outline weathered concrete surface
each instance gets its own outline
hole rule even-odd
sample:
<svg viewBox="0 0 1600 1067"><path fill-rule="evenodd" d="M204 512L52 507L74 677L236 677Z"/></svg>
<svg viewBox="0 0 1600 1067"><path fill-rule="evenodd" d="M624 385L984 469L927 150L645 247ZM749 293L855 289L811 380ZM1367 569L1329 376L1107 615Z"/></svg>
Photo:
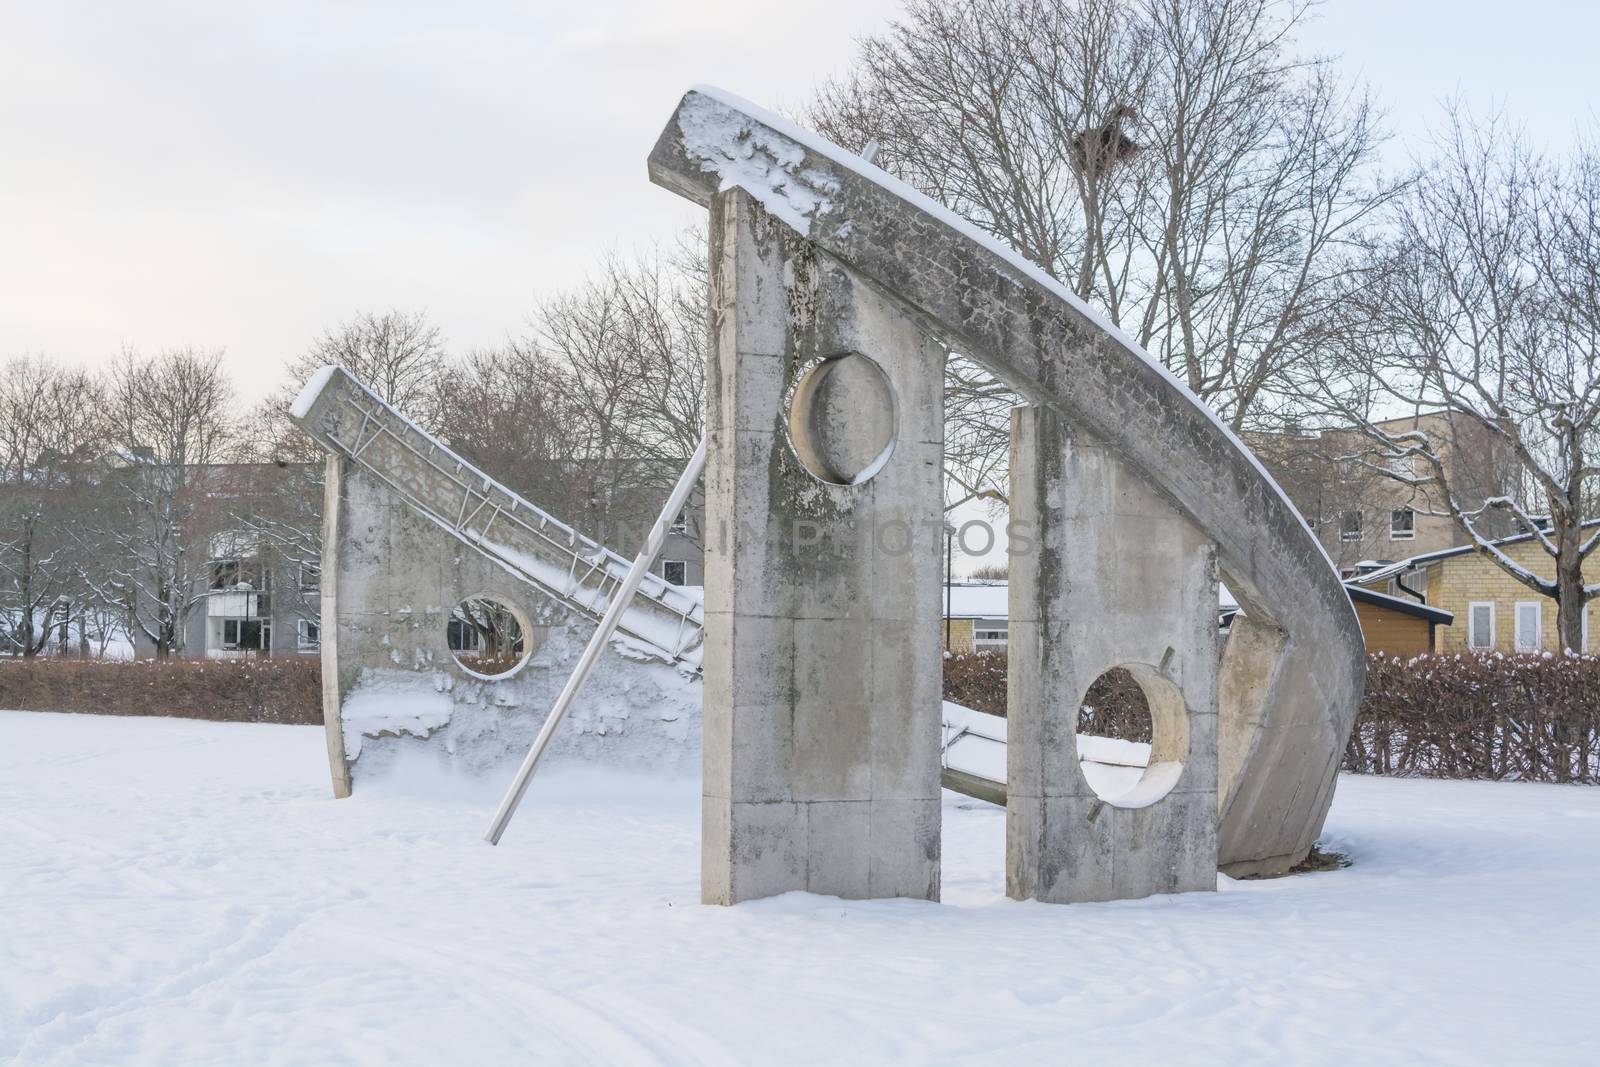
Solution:
<svg viewBox="0 0 1600 1067"><path fill-rule="evenodd" d="M402 760L420 760L475 774L507 773L525 753L596 624L583 613L555 599L542 587L462 543L368 472L335 456L340 473L330 484L328 522L336 536L324 545L337 564L324 569L323 627L324 649L325 717L344 728L330 734L330 746L342 745L345 791ZM665 771L692 769L699 740L698 683L686 683L685 666L672 667L654 657L627 658L614 648L603 657L555 743L553 753ZM447 622L453 606L477 595L504 603L526 621L527 661L510 677L488 680L458 666L448 647ZM355 719L344 714L356 701L369 712ZM332 767L336 794L341 790L339 761Z"/></svg>
<svg viewBox="0 0 1600 1067"><path fill-rule="evenodd" d="M1061 416L1047 408L1017 408L1012 415L1011 511L1035 520L1037 550L1012 557L1010 580L1010 672L1007 723L1007 894L1058 903L1139 897L1162 892L1215 890L1217 865L1217 578L1214 546L1206 536L1121 462L1111 449L1071 429ZM1150 765L1139 785L1123 797L1099 798L1080 769L1076 739L1079 706L1096 677L1119 665L1132 671L1149 701L1153 731ZM1160 792L1179 764L1175 785Z"/></svg>
<svg viewBox="0 0 1600 1067"><path fill-rule="evenodd" d="M1036 405L1048 407L1108 446L1218 546L1220 572L1258 629L1278 635L1278 649L1267 669L1258 656L1230 657L1224 664L1219 728L1222 750L1241 755L1224 766L1219 784L1219 860L1224 870L1284 869L1305 855L1317 837L1331 800L1338 761L1354 722L1364 675L1364 650L1358 623L1333 567L1286 497L1233 434L1144 353L1035 268L857 157L729 95L708 88L686 94L648 159L652 181L705 204L725 185L743 187L806 234L811 246L902 302L956 349L978 360ZM1256 711L1236 707L1233 695L1266 687Z"/></svg>
<svg viewBox="0 0 1600 1067"><path fill-rule="evenodd" d="M941 703L937 585L940 573L943 349L891 302L738 190L711 199L712 341L709 361L703 781L702 898L722 905L797 889L855 898L901 896L936 899L939 891L940 795L938 749ZM791 412L789 398L818 359L870 357L887 381L890 406L867 364L842 364L838 378ZM809 473L786 438L790 433L813 435L803 447L826 480ZM893 451L884 462L880 452L886 426L893 430ZM878 473L855 484L838 484L876 465Z"/></svg>
<svg viewBox="0 0 1600 1067"><path fill-rule="evenodd" d="M344 370L330 366L313 379L291 413L296 423L325 449L389 488L391 494L450 534L475 555L485 555L543 589L552 598L598 620L620 585L631 563L501 485L417 428ZM668 658L695 667L699 659L701 602L652 573L646 576L618 631L659 650Z"/></svg>
<svg viewBox="0 0 1600 1067"><path fill-rule="evenodd" d="M320 563L329 579L320 593L320 638L321 694L326 742L333 791L335 798L346 798L351 794L352 785L348 755L344 741L341 709L343 693L339 684L338 600L336 576L339 572L339 547L344 534L341 503L345 462L338 455L330 454L325 457L323 526Z"/></svg>

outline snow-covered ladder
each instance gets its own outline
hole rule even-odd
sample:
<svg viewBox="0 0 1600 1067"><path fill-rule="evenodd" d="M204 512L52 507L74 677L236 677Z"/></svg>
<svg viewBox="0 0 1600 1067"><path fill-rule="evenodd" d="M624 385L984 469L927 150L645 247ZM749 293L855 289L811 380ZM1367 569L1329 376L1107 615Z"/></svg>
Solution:
<svg viewBox="0 0 1600 1067"><path fill-rule="evenodd" d="M293 420L325 448L361 468L412 507L462 541L589 618L600 619L625 580L631 562L585 536L497 482L426 433L341 368L328 367L313 377L290 410ZM704 614L700 597L648 573L617 627L622 634L673 661L699 668Z"/></svg>

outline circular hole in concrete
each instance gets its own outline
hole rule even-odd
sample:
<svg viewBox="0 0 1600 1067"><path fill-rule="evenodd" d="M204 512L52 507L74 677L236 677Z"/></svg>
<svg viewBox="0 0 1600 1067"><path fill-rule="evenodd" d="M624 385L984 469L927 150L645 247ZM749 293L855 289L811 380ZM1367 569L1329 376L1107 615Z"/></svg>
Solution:
<svg viewBox="0 0 1600 1067"><path fill-rule="evenodd" d="M495 599L478 596L461 601L452 611L447 624L447 645L458 666L477 677L490 679L503 678L513 674L528 659L530 628L514 609Z"/></svg>
<svg viewBox="0 0 1600 1067"><path fill-rule="evenodd" d="M1126 664L1109 669L1097 677L1081 699L1076 738L1079 766L1088 784L1102 800L1120 807L1142 807L1154 803L1170 792L1180 778L1188 751L1188 718L1182 695L1174 684L1149 665Z"/></svg>
<svg viewBox="0 0 1600 1067"><path fill-rule="evenodd" d="M887 463L895 447L897 415L894 393L886 374L873 360L859 353L849 352L816 360L801 371L791 395L787 425L791 446L803 466L819 480L838 485L859 485L871 479Z"/></svg>

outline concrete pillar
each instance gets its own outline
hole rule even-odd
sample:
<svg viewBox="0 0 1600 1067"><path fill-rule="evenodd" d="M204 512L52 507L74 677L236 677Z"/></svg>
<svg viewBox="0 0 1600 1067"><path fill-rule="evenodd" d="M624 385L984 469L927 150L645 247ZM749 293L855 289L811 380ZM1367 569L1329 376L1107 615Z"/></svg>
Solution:
<svg viewBox="0 0 1600 1067"><path fill-rule="evenodd" d="M1011 559L1008 724L1007 884L1010 897L1063 903L1140 897L1156 893L1215 889L1217 864L1217 570L1214 544L1101 443L1073 431L1058 414L1039 406L1013 411L1011 513L1033 543ZM1153 730L1151 765L1133 791L1109 798L1098 796L1079 767L1076 738L1079 708L1092 682L1118 665L1130 669L1149 701Z"/></svg>
<svg viewBox="0 0 1600 1067"><path fill-rule="evenodd" d="M324 577L319 596L319 628L322 704L327 752L334 796L341 799L350 796L352 786L350 769L343 737L342 709L343 691L340 674L339 643L340 624L338 587L341 574L341 541L346 536L344 477L347 461L332 453L325 457L322 545L320 563Z"/></svg>
<svg viewBox="0 0 1600 1067"><path fill-rule="evenodd" d="M943 349L882 292L868 286L741 191L718 193L711 201L711 347L709 359L704 711L703 900L725 904L797 889L858 898L901 896L936 899L939 891L940 576Z"/></svg>

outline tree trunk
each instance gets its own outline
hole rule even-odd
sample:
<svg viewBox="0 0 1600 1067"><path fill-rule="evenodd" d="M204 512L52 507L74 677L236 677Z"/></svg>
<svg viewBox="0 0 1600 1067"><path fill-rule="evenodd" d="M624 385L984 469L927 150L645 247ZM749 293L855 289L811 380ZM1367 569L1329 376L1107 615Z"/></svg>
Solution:
<svg viewBox="0 0 1600 1067"><path fill-rule="evenodd" d="M1572 522L1562 522L1556 532L1558 554L1556 558L1557 611L1557 632L1560 650L1583 652L1584 582L1580 549L1582 527Z"/></svg>
<svg viewBox="0 0 1600 1067"><path fill-rule="evenodd" d="M21 543L22 557L19 582L20 602L21 607L17 629L24 658L32 658L35 654L33 639L32 552L33 528L30 520L27 526Z"/></svg>

